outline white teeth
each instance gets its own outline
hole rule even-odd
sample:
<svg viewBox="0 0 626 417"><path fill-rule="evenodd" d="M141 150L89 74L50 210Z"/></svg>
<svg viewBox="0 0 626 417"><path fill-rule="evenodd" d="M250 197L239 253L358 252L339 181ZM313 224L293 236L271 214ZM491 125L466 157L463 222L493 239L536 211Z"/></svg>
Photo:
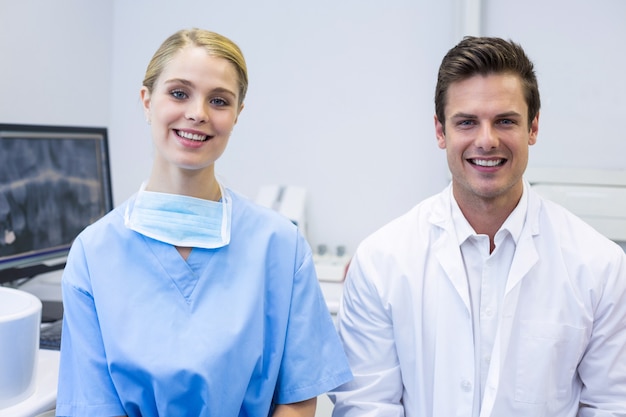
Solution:
<svg viewBox="0 0 626 417"><path fill-rule="evenodd" d="M178 132L177 130L178 135L184 138L196 141L202 141L206 139L208 137L205 135L201 135L184 132L179 130Z"/></svg>
<svg viewBox="0 0 626 417"><path fill-rule="evenodd" d="M491 160L473 159L472 162L477 165L487 167L494 167L499 165L503 163L503 160Z"/></svg>

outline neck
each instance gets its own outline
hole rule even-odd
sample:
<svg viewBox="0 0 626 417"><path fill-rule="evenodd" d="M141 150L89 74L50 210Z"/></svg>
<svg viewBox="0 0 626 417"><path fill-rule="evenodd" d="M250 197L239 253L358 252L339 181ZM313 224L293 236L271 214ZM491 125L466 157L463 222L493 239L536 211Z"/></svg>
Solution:
<svg viewBox="0 0 626 417"><path fill-rule="evenodd" d="M176 173L168 172L164 172L161 170L153 169L152 173L146 185L146 190L151 191L182 195L209 200L217 201L222 197L219 185L212 170L178 171Z"/></svg>
<svg viewBox="0 0 626 417"><path fill-rule="evenodd" d="M488 235L490 242L491 252L495 248L494 239L495 235L518 204L521 197L521 191L517 198L513 199L509 196L501 197L497 197L489 199L473 195L471 198L461 197L455 192L453 187L453 194L462 213L477 234Z"/></svg>

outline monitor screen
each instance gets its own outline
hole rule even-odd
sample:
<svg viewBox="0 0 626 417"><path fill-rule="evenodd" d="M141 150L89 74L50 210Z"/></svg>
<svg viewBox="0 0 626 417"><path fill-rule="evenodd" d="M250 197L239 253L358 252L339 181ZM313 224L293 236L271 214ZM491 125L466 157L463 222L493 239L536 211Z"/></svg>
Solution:
<svg viewBox="0 0 626 417"><path fill-rule="evenodd" d="M112 209L112 193L106 128L4 124L0 124L0 284L22 278L29 278L43 272L63 268L65 258L74 239L82 230Z"/></svg>

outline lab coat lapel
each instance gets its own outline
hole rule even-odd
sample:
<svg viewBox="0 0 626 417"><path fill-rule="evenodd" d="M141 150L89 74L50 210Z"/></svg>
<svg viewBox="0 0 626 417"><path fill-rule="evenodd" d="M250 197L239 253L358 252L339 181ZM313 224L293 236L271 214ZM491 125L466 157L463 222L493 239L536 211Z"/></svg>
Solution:
<svg viewBox="0 0 626 417"><path fill-rule="evenodd" d="M522 232L518 241L507 281L505 292L505 297L528 273L538 261L539 257L533 240L534 236L538 234L538 221L539 217L540 203L532 191L528 189L529 195L528 209Z"/></svg>
<svg viewBox="0 0 626 417"><path fill-rule="evenodd" d="M468 313L471 313L471 307L469 295L469 288L461 252L456 238L456 234L450 212L450 191L445 191L440 194L440 198L433 209L430 221L435 227L439 228L440 233L433 245L433 250L438 261L466 308Z"/></svg>
<svg viewBox="0 0 626 417"><path fill-rule="evenodd" d="M455 238L445 231L437 242L435 242L434 248L436 256L441 266L466 308L469 314L471 309L468 284L460 250Z"/></svg>

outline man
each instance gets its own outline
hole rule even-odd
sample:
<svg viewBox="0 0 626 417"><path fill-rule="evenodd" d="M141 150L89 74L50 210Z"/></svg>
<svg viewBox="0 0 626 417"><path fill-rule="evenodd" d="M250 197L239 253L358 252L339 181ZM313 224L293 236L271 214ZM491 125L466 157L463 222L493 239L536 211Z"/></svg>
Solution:
<svg viewBox="0 0 626 417"><path fill-rule="evenodd" d="M346 279L338 326L355 378L330 394L336 404L333 416L482 417L553 417L626 416L626 255L622 249L563 208L538 196L522 177L527 165L529 147L537 140L540 100L533 65L519 45L497 38L467 37L447 53L440 67L435 97L435 128L438 146L446 151L452 181L449 187L368 237L357 249Z"/></svg>

